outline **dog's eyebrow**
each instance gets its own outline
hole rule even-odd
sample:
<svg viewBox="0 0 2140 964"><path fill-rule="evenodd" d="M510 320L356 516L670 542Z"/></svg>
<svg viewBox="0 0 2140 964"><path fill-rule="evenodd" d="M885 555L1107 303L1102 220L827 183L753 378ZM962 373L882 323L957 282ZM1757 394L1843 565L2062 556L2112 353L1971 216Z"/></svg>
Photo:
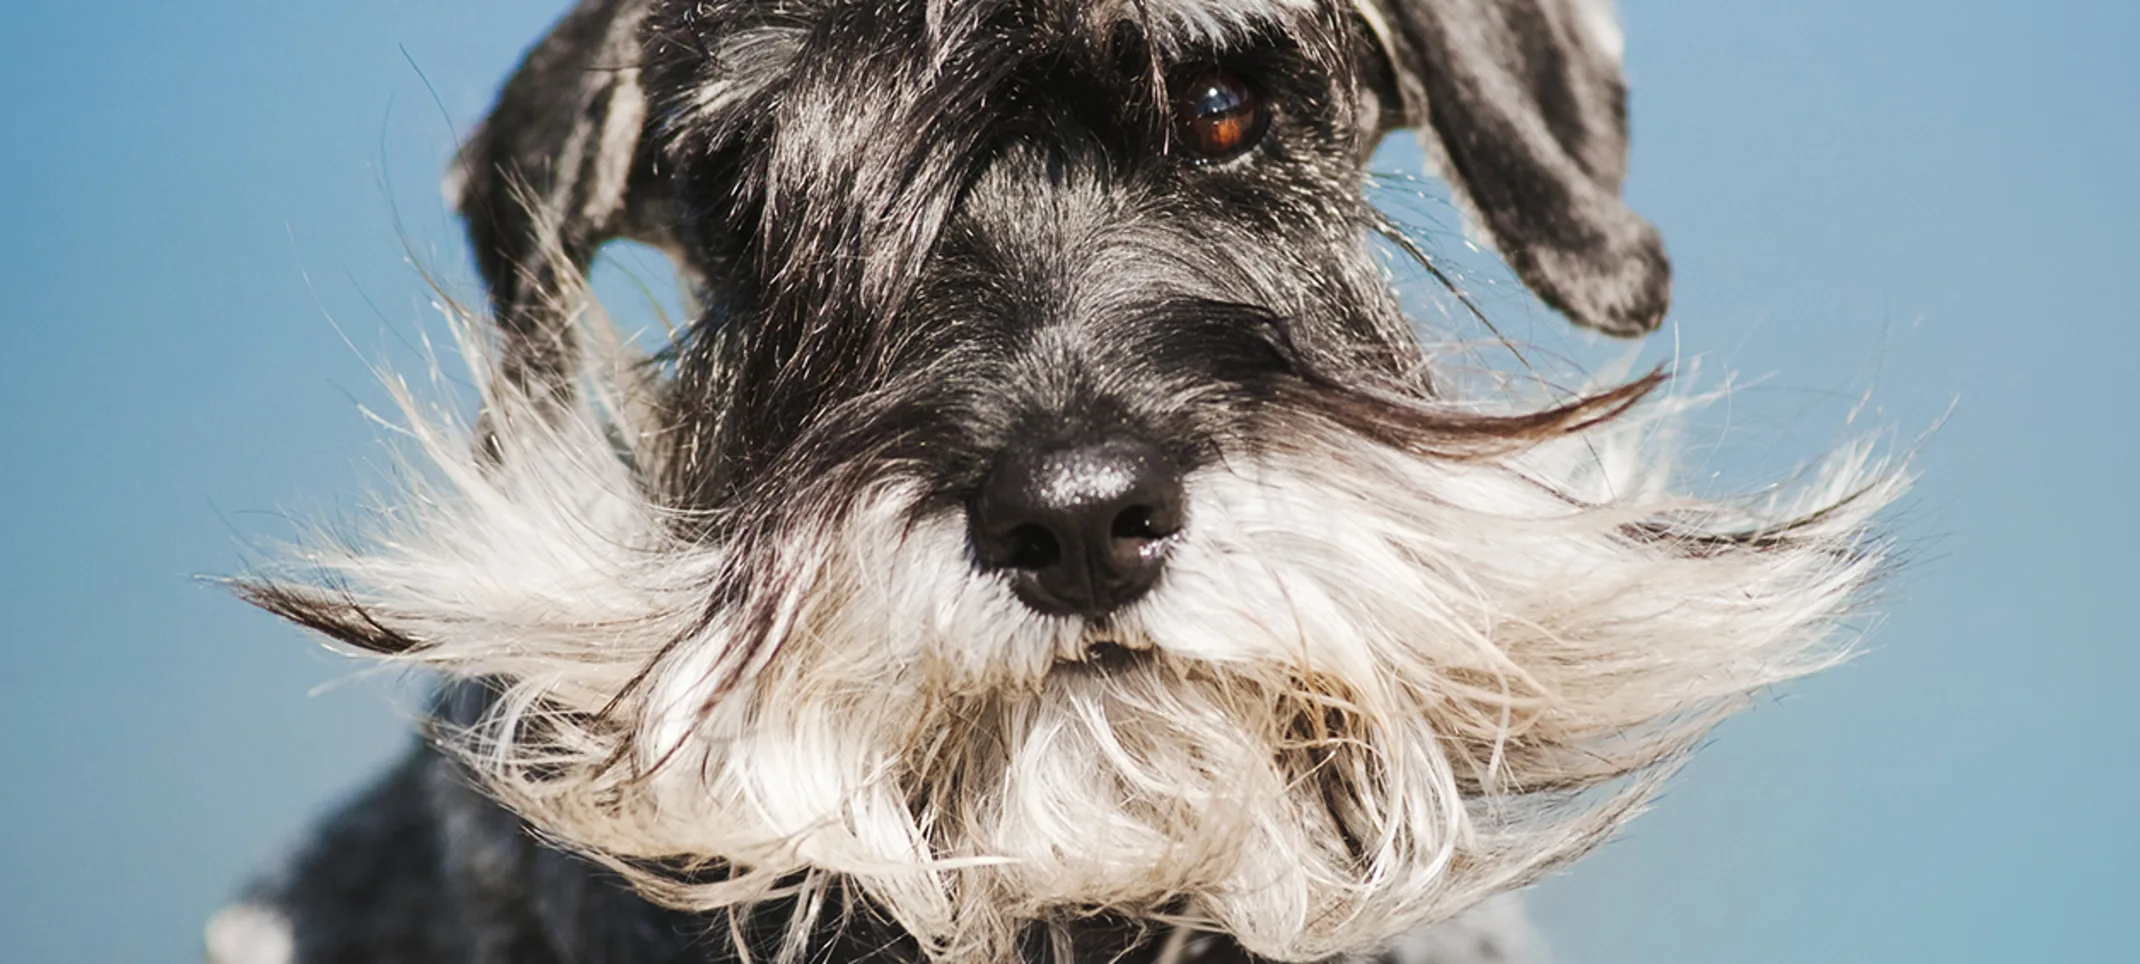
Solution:
<svg viewBox="0 0 2140 964"><path fill-rule="evenodd" d="M1195 50L1230 47L1263 30L1284 24L1300 15L1313 12L1322 5L1321 0L1103 0L1090 14L1093 25L1104 30L1126 21L1142 27L1155 45L1166 51Z"/></svg>

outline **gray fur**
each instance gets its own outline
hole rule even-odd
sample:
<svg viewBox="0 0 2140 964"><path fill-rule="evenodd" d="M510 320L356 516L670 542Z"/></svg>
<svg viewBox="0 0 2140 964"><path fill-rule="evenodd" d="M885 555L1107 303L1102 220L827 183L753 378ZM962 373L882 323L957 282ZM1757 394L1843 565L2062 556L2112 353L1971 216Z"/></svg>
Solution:
<svg viewBox="0 0 2140 964"><path fill-rule="evenodd" d="M486 406L474 439L419 419L410 430L441 476L373 546L312 554L313 572L240 581L246 598L360 652L439 669L451 679L425 743L210 929L217 961L530 963L1065 959L1170 964L1375 957L1395 964L1522 961L1536 945L1506 893L1584 854L1631 816L1705 728L1759 687L1823 665L1827 635L1879 563L1864 520L1900 484L1849 458L1805 496L1751 508L1670 497L1636 407L1658 376L1566 403L1509 412L1452 396L1432 369L1369 243L1392 226L1361 197L1364 156L1386 130L1418 125L1462 198L1534 290L1577 322L1624 335L1656 327L1669 295L1658 236L1618 200L1627 142L1617 37L1591 0L585 0L531 51L450 177L501 332L495 358L469 339ZM1048 609L968 531L984 489L1022 456L1130 445L1187 513L1132 546L1167 567L1131 592ZM583 274L602 243L647 240L674 254L704 311L659 359L634 359L586 319Z"/></svg>

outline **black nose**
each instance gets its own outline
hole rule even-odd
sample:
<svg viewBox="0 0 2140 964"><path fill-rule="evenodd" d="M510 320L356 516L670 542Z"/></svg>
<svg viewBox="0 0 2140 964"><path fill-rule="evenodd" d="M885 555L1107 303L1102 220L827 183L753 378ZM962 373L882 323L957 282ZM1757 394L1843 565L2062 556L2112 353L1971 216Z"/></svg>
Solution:
<svg viewBox="0 0 2140 964"><path fill-rule="evenodd" d="M1005 454L990 472L969 512L973 545L983 565L1007 571L1017 595L1035 610L1053 614L1098 617L1136 600L1152 587L1161 572L1170 540L1184 525L1180 471L1166 455L1147 443L1118 441L1045 449L1015 449Z"/></svg>

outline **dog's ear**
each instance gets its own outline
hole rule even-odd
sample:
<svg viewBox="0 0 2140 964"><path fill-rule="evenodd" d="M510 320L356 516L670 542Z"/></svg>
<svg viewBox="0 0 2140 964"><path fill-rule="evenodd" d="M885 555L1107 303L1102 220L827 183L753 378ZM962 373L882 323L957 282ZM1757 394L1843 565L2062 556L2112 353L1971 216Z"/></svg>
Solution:
<svg viewBox="0 0 2140 964"><path fill-rule="evenodd" d="M1626 99L1620 65L1621 39L1611 0L1357 0L1357 7L1384 62L1364 75L1383 78L1385 115L1392 123L1420 128L1423 142L1460 199L1522 278L1541 298L1579 323L1624 337L1658 327L1669 305L1670 269L1658 232L1626 206L1619 195L1628 153Z"/></svg>
<svg viewBox="0 0 2140 964"><path fill-rule="evenodd" d="M447 194L464 217L478 267L488 287L492 310L505 338L499 377L512 389L540 395L568 391L576 364L566 295L580 284L591 261L604 242L624 237L666 246L667 207L646 146L647 98L640 84L641 25L652 0L582 0L525 56L482 125L459 152L447 175Z"/></svg>

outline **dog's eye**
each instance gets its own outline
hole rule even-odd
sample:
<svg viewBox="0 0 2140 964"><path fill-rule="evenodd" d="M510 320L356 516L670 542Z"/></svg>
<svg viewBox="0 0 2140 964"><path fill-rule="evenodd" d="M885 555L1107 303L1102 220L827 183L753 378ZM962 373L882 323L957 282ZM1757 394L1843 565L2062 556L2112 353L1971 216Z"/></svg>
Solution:
<svg viewBox="0 0 2140 964"><path fill-rule="evenodd" d="M1174 100L1177 140L1191 155L1206 161L1224 160L1244 153L1259 142L1267 126L1268 113L1259 93L1241 78L1221 70L1211 70L1198 74L1176 88Z"/></svg>

